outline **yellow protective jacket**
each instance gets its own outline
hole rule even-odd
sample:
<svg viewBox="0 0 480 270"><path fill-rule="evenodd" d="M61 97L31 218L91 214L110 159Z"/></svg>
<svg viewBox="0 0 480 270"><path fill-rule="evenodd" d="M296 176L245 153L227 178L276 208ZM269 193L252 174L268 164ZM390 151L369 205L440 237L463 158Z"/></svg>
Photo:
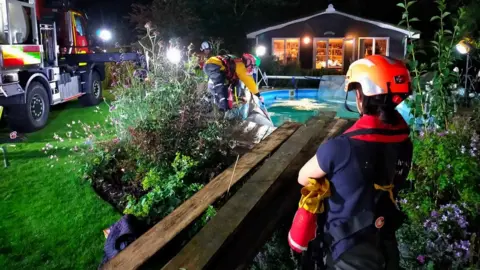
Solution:
<svg viewBox="0 0 480 270"><path fill-rule="evenodd" d="M235 71L234 71L239 80L243 82L252 94L256 94L259 93L256 83L252 76L248 74L247 69L242 61L235 61ZM220 70L222 71L226 71L227 69L222 61L219 57L215 56L210 58L205 62L205 66L207 64L212 64L220 66Z"/></svg>

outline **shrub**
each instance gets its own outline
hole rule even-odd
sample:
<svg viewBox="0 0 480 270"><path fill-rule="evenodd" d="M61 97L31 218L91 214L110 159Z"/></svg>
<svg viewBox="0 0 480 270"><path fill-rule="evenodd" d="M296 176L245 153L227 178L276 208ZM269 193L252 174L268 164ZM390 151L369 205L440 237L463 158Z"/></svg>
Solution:
<svg viewBox="0 0 480 270"><path fill-rule="evenodd" d="M408 215L408 220L397 233L400 246L403 267L410 269L465 269L476 262L478 254L478 240L474 233L478 233L479 222L478 215L480 207L480 187L478 183L480 172L478 153L479 137L474 126L476 122L465 116L456 118L446 131L429 130L414 139L414 155L409 179L412 183L413 188L402 193L400 203L402 210Z"/></svg>
<svg viewBox="0 0 480 270"><path fill-rule="evenodd" d="M406 199L417 202L419 209L414 209L404 208L412 219L416 220L426 215L433 209L439 205L454 201L460 201L464 202L473 209L477 209L480 204L480 190L477 184L480 173L479 160L477 156L479 144L479 139L477 134L470 129L462 127L460 130L454 129L443 132L430 132L423 134L414 140L414 153L412 169L408 178L415 183L415 190L404 195Z"/></svg>
<svg viewBox="0 0 480 270"><path fill-rule="evenodd" d="M160 40L156 31L151 25L146 25L147 36L138 43L144 50L144 58L148 60L149 70L144 67L127 62L114 63L108 66L111 77L114 100L107 104L109 109L105 124L92 124L76 123L69 134L78 138L80 142L70 149L73 161L101 197L108 201L119 210L127 214L132 214L151 225L165 216L197 191L214 176L222 171L234 161L236 154L230 145L236 145L234 137L236 122L223 120L206 99L207 90L204 76L196 71L197 59L187 50L181 50L175 41L165 43ZM177 47L182 53L183 62L176 64L170 63L166 58L166 50ZM202 218L192 228L197 229L216 213L211 206ZM54 146L46 146L45 151L55 159ZM66 140L58 136L59 141Z"/></svg>
<svg viewBox="0 0 480 270"><path fill-rule="evenodd" d="M184 178L199 164L188 157L177 153L175 158L170 167L153 167L146 173L141 183L143 190L148 192L138 199L132 195L127 196L128 203L124 212L126 214L132 214L140 218L146 218L156 220L163 218L167 214L174 210L178 205L202 188L202 185L195 183L185 183Z"/></svg>
<svg viewBox="0 0 480 270"><path fill-rule="evenodd" d="M402 254L402 259L401 264L403 268L410 269L465 269L468 265L472 257L471 242L472 232L472 228L467 220L464 207L453 204L442 205L439 209L433 210L423 218L423 223L410 223L403 226L397 233L400 243L399 248Z"/></svg>

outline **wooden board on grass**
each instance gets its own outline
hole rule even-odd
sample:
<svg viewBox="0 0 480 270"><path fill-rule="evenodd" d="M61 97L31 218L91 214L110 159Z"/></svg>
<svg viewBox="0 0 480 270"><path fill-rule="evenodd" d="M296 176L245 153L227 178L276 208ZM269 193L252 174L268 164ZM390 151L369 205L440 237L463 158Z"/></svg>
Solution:
<svg viewBox="0 0 480 270"><path fill-rule="evenodd" d="M289 200L281 194L282 187L289 186L297 181L296 176L300 168L314 153L319 141L318 137L325 138L328 134L328 127L333 128L330 124L334 121L332 114L324 114L312 126L304 126L299 129L283 144L221 209L217 214L163 269L171 270L177 270L182 268L190 270L199 269L234 269L241 264L262 244L259 240L266 229L271 233L274 228L265 228L269 221L265 217L271 218L277 214L281 216L274 208L279 206L268 203L275 199L281 200ZM265 205L271 205L272 209L265 209ZM334 120L337 122L346 120ZM300 187L297 183L299 192Z"/></svg>
<svg viewBox="0 0 480 270"><path fill-rule="evenodd" d="M234 164L229 168L216 177L202 189L178 207L170 214L131 244L110 261L105 264L103 269L136 269L143 265L146 261L154 255L172 239L205 211L209 205L213 203L227 191L231 187L266 158L274 151L298 129L301 125L297 123L285 123L252 149L252 150L241 157L236 165Z"/></svg>

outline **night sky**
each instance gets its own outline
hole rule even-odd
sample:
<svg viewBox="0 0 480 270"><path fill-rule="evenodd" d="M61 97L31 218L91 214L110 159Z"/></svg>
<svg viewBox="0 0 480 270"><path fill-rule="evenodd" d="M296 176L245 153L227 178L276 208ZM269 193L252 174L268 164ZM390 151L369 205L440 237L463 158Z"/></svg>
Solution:
<svg viewBox="0 0 480 270"><path fill-rule="evenodd" d="M123 43L128 43L133 41L132 36L132 27L129 23L127 18L124 18L130 13L132 3L149 3L151 0L78 0L72 4L77 8L78 8L86 12L88 17L89 31L94 33L95 29L104 28L109 28L114 34L114 40Z"/></svg>
<svg viewBox="0 0 480 270"><path fill-rule="evenodd" d="M370 19L383 21L388 23L397 24L401 18L401 8L395 6L400 0L300 0L299 8L285 10L284 12L266 12L261 21L257 22L249 22L249 26L245 30L251 31L293 19L305 16L325 10L330 2L338 10ZM131 9L131 3L148 3L152 0L71 0L75 6L87 12L90 32L100 28L105 27L113 31L115 40L121 43L128 43L134 41L135 36L133 27L126 18ZM424 24L417 24L417 28L423 32L428 32L430 26L429 19L436 11L433 0L419 0L414 11L415 15L424 20ZM203 14L207 19L209 14ZM198 0L200 3L206 0ZM213 9L211 12L216 13Z"/></svg>

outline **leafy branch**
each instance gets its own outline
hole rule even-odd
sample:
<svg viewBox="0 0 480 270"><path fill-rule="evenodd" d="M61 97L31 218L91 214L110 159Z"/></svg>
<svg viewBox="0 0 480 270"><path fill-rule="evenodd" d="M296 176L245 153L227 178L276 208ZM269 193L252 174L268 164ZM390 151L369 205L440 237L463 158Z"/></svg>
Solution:
<svg viewBox="0 0 480 270"><path fill-rule="evenodd" d="M439 28L435 34L435 39L431 42L435 55L430 66L420 65L416 55L420 51L416 49L414 42L411 42L407 47L411 61L409 61L410 68L414 76L413 80L414 94L413 105L411 109L415 119L421 116L424 122L423 127L425 133L431 128L440 128L444 129L448 126L449 121L456 109L456 102L451 90L458 80L458 74L452 71L454 63L453 48L463 30L460 26L460 20L464 16L465 12L464 8L460 8L458 14L458 18L453 18L454 22L453 32L447 28L447 20L451 17L451 13L447 11L447 7L446 0L437 0L436 3L439 11L439 15L434 16L429 20L432 22L439 21ZM403 9L402 20L400 23L405 25L409 31L413 31L411 23L419 20L418 18L410 17L410 8L418 1L414 0L410 1L405 0L401 3L396 4ZM432 81L425 84L421 84L421 76L428 71L433 75Z"/></svg>
<svg viewBox="0 0 480 270"><path fill-rule="evenodd" d="M413 81L414 93L414 99L413 103L411 107L411 112L414 117L414 122L417 117L422 116L425 121L426 117L424 99L424 95L423 90L420 83L420 77L422 73L422 70L416 58L416 51L415 44L416 43L412 42L407 45L407 51L412 58L412 59L409 63L410 68L414 75ZM401 22L398 24L405 25L408 31L414 32L411 23L413 22L420 21L417 17L410 18L409 13L409 9L412 5L416 3L416 0L410 1L404 0L403 3L399 3L396 5L404 9ZM420 101L420 109L418 108L417 103L417 98L417 94ZM408 42L407 40L404 42Z"/></svg>

